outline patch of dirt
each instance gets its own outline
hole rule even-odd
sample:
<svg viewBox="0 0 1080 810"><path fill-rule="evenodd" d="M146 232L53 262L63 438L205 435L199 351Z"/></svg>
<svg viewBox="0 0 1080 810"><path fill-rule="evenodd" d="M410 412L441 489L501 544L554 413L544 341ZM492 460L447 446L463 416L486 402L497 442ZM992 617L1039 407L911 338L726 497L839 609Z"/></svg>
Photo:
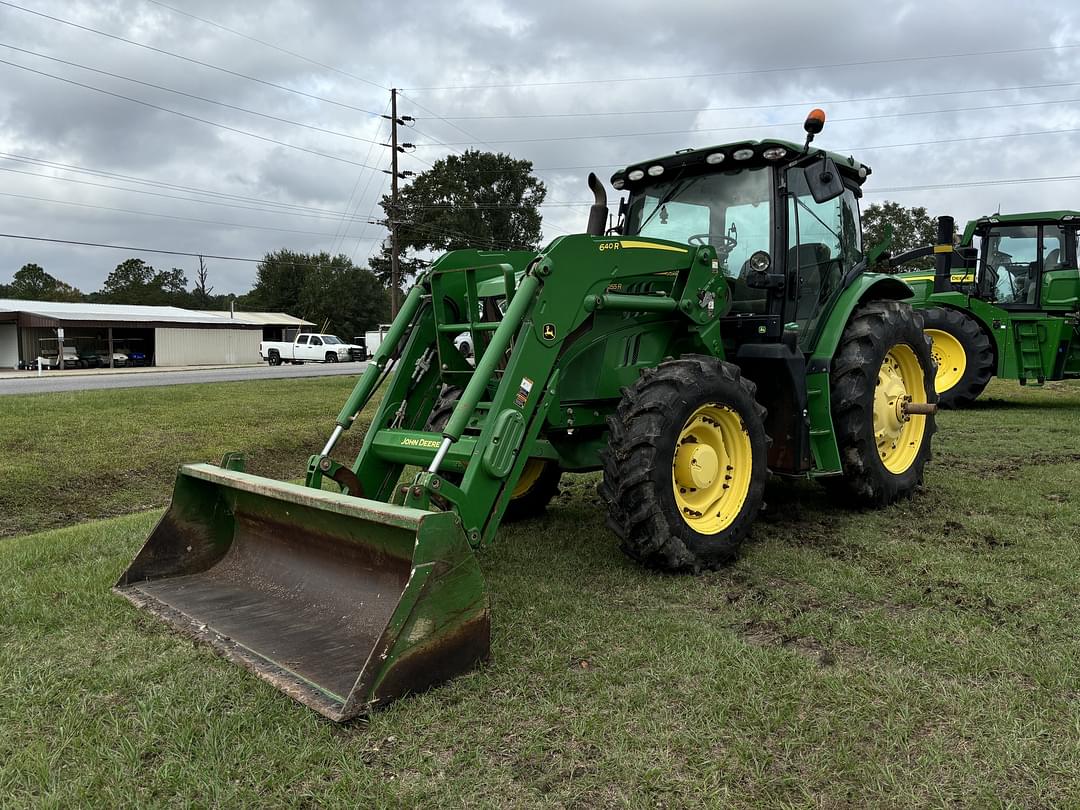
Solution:
<svg viewBox="0 0 1080 810"><path fill-rule="evenodd" d="M1024 455L1016 455L984 460L953 456L941 454L935 457L935 467L946 468L968 476L995 478L1005 480L1015 480L1024 468L1073 463L1080 461L1080 453L1057 451L1042 451Z"/></svg>
<svg viewBox="0 0 1080 810"><path fill-rule="evenodd" d="M768 621L748 620L740 626L733 628L741 639L752 646L766 649L771 648L780 648L813 662L823 668L835 666L840 663L855 663L866 659L865 652L856 647L835 641L826 644L813 637L791 635L780 629L775 623Z"/></svg>

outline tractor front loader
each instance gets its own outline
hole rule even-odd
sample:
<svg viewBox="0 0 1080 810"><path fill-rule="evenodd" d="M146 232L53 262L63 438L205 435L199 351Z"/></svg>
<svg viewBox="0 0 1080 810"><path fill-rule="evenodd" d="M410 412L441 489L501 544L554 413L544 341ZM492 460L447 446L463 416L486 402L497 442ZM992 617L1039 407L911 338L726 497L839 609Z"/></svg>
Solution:
<svg viewBox="0 0 1080 810"><path fill-rule="evenodd" d="M934 271L907 271L897 275L914 289L911 305L921 311L936 363L936 385L942 407L956 408L970 405L982 392L993 376L1017 380L1022 384L1080 378L1080 275L1077 252L1080 212L1058 211L988 216L968 222L956 246L953 242L954 223L952 217L939 217L937 243L890 258L889 264L897 269L919 258L934 256Z"/></svg>
<svg viewBox="0 0 1080 810"><path fill-rule="evenodd" d="M417 283L348 400L324 449L309 460L304 486L246 475L240 458L181 467L171 506L116 587L120 594L200 639L329 718L341 721L472 668L489 654L489 613L476 552L494 539L502 521L541 513L565 473L600 471L608 523L630 556L651 567L680 572L714 568L731 561L761 509L767 474L820 478L845 501L882 506L909 495L921 482L934 428L933 368L921 321L903 301L911 290L896 279L864 273L857 199L869 167L810 147L824 114L808 119L806 144L747 141L670 155L616 172L611 185L627 192L616 230L605 232L608 214L604 187L590 175L595 200L586 233L558 238L538 253L457 251L439 258ZM349 464L332 458L336 443L381 387L383 392L358 457ZM454 345L467 332L476 358L468 361Z"/></svg>

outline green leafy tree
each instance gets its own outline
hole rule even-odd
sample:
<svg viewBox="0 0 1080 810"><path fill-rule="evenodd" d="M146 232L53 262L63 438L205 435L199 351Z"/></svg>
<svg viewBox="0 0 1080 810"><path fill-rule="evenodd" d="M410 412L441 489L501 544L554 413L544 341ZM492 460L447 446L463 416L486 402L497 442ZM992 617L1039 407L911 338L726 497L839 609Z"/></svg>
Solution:
<svg viewBox="0 0 1080 810"><path fill-rule="evenodd" d="M305 280L305 275L323 259L330 262L329 254L323 253L315 256L283 249L267 254L257 267L255 286L237 301L242 308L297 314L300 309L300 300Z"/></svg>
<svg viewBox="0 0 1080 810"><path fill-rule="evenodd" d="M34 263L28 263L15 273L11 284L6 286L6 296L17 299L42 301L73 302L81 301L85 298L79 290L47 273L42 267Z"/></svg>
<svg viewBox="0 0 1080 810"><path fill-rule="evenodd" d="M887 251L894 256L905 251L935 243L937 228L936 218L928 214L925 207L918 206L906 207L892 201L885 201L881 203L873 203L862 211L863 238L864 250L869 250L886 238L890 225L892 229L892 239ZM927 258L910 263L903 269L919 269L933 267L933 259Z"/></svg>
<svg viewBox="0 0 1080 810"><path fill-rule="evenodd" d="M191 295L187 290L188 281L183 269L158 270L141 259L132 258L120 263L107 277L102 289L94 296L99 302L141 305L163 305L186 306L192 304Z"/></svg>
<svg viewBox="0 0 1080 810"><path fill-rule="evenodd" d="M318 323L320 330L326 322L330 331L347 340L386 320L389 313L389 297L385 288L369 270L356 267L348 256L341 254L332 257L329 253L305 254L283 249L266 255L258 267L256 283L252 290L236 302L243 308L285 312Z"/></svg>
<svg viewBox="0 0 1080 810"><path fill-rule="evenodd" d="M441 252L465 248L494 250L535 249L541 236L541 216L539 207L546 197L545 185L533 175L531 161L517 159L505 154L470 150L460 155L450 155L435 162L432 168L421 173L399 192L399 203L396 211L390 196L383 196L381 205L387 218L395 223L401 260L401 280L413 275L423 266L413 254L424 251ZM372 270L384 284L390 284L390 247L384 246L381 255L371 261Z"/></svg>

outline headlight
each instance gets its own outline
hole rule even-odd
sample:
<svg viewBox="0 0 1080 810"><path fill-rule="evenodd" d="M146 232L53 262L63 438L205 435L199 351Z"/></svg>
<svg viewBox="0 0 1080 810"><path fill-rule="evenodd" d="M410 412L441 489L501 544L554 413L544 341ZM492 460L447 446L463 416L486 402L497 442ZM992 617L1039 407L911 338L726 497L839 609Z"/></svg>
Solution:
<svg viewBox="0 0 1080 810"><path fill-rule="evenodd" d="M766 160L779 160L785 157L787 153L786 149L779 147L773 147L765 150L764 149L763 156Z"/></svg>
<svg viewBox="0 0 1080 810"><path fill-rule="evenodd" d="M715 165L723 162L725 158L725 154L721 152L710 153L706 158L706 163L711 165Z"/></svg>
<svg viewBox="0 0 1080 810"><path fill-rule="evenodd" d="M768 270L771 264L771 258L767 252L763 250L755 251L750 257L749 262L750 269L756 272L764 272Z"/></svg>
<svg viewBox="0 0 1080 810"><path fill-rule="evenodd" d="M753 157L753 150L748 148L736 150L733 154L733 158L740 161L749 159Z"/></svg>
<svg viewBox="0 0 1080 810"><path fill-rule="evenodd" d="M644 177L644 173L642 170L639 169L629 172L628 177L631 181L635 181L640 180Z"/></svg>
<svg viewBox="0 0 1080 810"><path fill-rule="evenodd" d="M648 168L648 174L655 177L661 175L664 171L664 167L658 164L652 166Z"/></svg>

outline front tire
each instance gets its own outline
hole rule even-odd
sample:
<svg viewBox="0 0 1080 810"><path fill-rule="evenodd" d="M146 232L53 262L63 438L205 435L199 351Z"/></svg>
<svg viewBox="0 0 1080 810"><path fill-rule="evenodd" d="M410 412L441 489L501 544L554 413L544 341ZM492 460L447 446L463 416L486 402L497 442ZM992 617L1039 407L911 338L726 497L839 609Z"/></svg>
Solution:
<svg viewBox="0 0 1080 810"><path fill-rule="evenodd" d="M608 525L619 536L624 553L648 566L670 571L695 571L717 568L732 562L763 504L768 442L764 427L765 410L756 402L754 384L741 376L738 367L709 356L688 355L645 370L635 384L625 389L615 414L608 418L610 433L608 448L600 454L605 468L599 494L608 507Z"/></svg>
<svg viewBox="0 0 1080 810"><path fill-rule="evenodd" d="M931 439L936 428L934 416L906 414L907 403L935 403L934 371L929 338L924 334L922 318L905 303L893 301L867 302L856 309L844 330L831 370L831 405L835 432L843 470L843 477L824 479L827 486L842 499L861 505L882 506L910 496L922 484L924 468L931 455Z"/></svg>
<svg viewBox="0 0 1080 810"><path fill-rule="evenodd" d="M338 362L338 357L336 353L332 352L327 352L325 356L325 362L330 363L334 363Z"/></svg>
<svg viewBox="0 0 1080 810"><path fill-rule="evenodd" d="M530 458L526 462L503 516L503 522L512 522L537 516L545 512L550 501L557 495L562 472L557 462L549 459ZM445 427L464 389L445 385L440 394L425 424L425 431L439 433ZM460 473L447 472L440 475L458 486L463 478Z"/></svg>
<svg viewBox="0 0 1080 810"><path fill-rule="evenodd" d="M924 330L932 342L932 355L937 367L935 385L939 398L939 405L944 408L960 408L968 406L982 393L996 369L991 339L975 320L962 312L944 307L935 307L923 311Z"/></svg>

